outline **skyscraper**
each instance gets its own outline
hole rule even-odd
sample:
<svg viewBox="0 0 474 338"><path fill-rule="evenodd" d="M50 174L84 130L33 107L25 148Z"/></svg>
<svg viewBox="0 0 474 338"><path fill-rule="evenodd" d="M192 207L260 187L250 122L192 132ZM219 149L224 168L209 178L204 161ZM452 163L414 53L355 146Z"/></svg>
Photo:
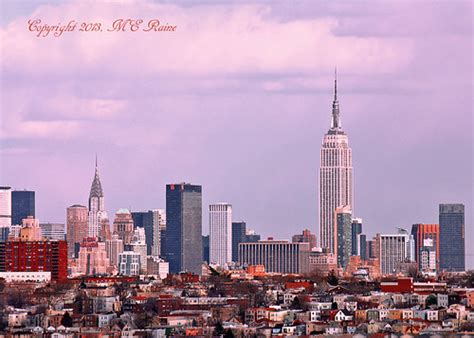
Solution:
<svg viewBox="0 0 474 338"><path fill-rule="evenodd" d="M132 239L134 230L134 225L131 213L128 209L123 208L116 211L115 218L113 224L113 232L118 234L119 238L123 240L124 245L132 243Z"/></svg>
<svg viewBox="0 0 474 338"><path fill-rule="evenodd" d="M88 211L86 207L81 205L76 204L67 208L67 227L66 234L68 246L68 256L77 258L80 246L84 238L88 237Z"/></svg>
<svg viewBox="0 0 474 338"><path fill-rule="evenodd" d="M352 221L351 228L352 246L352 250L351 255L360 255L360 253L358 250L358 237L362 232L362 219L360 218L353 218Z"/></svg>
<svg viewBox="0 0 474 338"><path fill-rule="evenodd" d="M111 239L107 240L106 239L105 245L106 243L106 250L107 258L109 259L110 265L116 267L118 266L119 258L119 254L123 252L124 250L123 239L122 241L116 233L111 236Z"/></svg>
<svg viewBox="0 0 474 338"><path fill-rule="evenodd" d="M332 109L332 119L331 128L324 136L320 154L319 197L319 214L321 247L328 249L330 253L335 253L336 249L334 239L334 213L337 207L348 206L352 211L354 210L353 197L353 180L352 151L348 144L348 138L342 127L340 117L339 105L337 97L337 79L335 79L334 98Z"/></svg>
<svg viewBox="0 0 474 338"><path fill-rule="evenodd" d="M366 260L370 257L369 256L367 253L367 242L366 235L364 234L360 234L358 235L357 236L357 255L359 255L360 256L362 260Z"/></svg>
<svg viewBox="0 0 474 338"><path fill-rule="evenodd" d="M465 271L465 223L464 204L439 204L439 223L440 245L440 269L450 271Z"/></svg>
<svg viewBox="0 0 474 338"><path fill-rule="evenodd" d="M232 261L237 262L238 260L238 247L239 243L241 243L245 242L246 238L246 222L242 221L238 222L232 222Z"/></svg>
<svg viewBox="0 0 474 338"><path fill-rule="evenodd" d="M11 188L9 187L4 186L0 186L0 227L3 228L9 228L12 223L12 218L11 211L12 207L11 194Z"/></svg>
<svg viewBox="0 0 474 338"><path fill-rule="evenodd" d="M415 242L415 261L417 262L419 270L426 273L436 273L436 270L439 269L439 224L412 224L412 235Z"/></svg>
<svg viewBox="0 0 474 338"><path fill-rule="evenodd" d="M163 252L166 259L169 263L170 273L178 273L182 271L187 271L201 275L202 269L202 187L198 185L193 185L185 183L169 184L166 187L166 219L167 223L166 228Z"/></svg>
<svg viewBox="0 0 474 338"><path fill-rule="evenodd" d="M345 206L336 208L334 216L335 220L334 221L335 225L334 234L335 238L337 259L338 267L345 268L349 262L352 250L352 235L351 230L352 212L349 206Z"/></svg>
<svg viewBox="0 0 474 338"><path fill-rule="evenodd" d="M209 205L209 234L210 262L222 266L232 261L232 205L227 203L218 203Z"/></svg>
<svg viewBox="0 0 474 338"><path fill-rule="evenodd" d="M12 224L22 224L22 220L30 216L35 217L35 191L29 191L23 190L25 191L12 191L11 197L12 199Z"/></svg>
<svg viewBox="0 0 474 338"><path fill-rule="evenodd" d="M98 237L100 233L101 227L107 218L107 214L105 210L104 196L100 180L98 170L97 159L96 157L95 173L90 192L89 201L88 226L88 237Z"/></svg>
<svg viewBox="0 0 474 338"><path fill-rule="evenodd" d="M161 237L160 235L162 230L166 227L166 217L164 209L154 209L144 212L132 212L132 217L135 228L139 227L143 227L145 229L147 250L147 254L149 255L160 256Z"/></svg>
<svg viewBox="0 0 474 338"><path fill-rule="evenodd" d="M156 257L160 256L161 250L161 233L166 230L166 215L165 210L161 209L154 209L148 212L151 212L153 220L153 233L152 237L153 237L152 243L151 254Z"/></svg>

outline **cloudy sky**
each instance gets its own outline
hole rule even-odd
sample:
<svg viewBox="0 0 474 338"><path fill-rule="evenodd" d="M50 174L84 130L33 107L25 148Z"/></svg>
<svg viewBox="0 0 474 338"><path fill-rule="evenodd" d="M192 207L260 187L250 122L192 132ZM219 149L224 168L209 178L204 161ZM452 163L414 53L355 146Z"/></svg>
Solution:
<svg viewBox="0 0 474 338"><path fill-rule="evenodd" d="M121 207L142 210L165 207L165 184L184 181L203 185L203 232L208 233L207 204L224 200L233 204L235 220L246 220L249 226L264 236L287 238L307 227L319 235L317 206L319 150L324 132L329 128L334 70L337 66L342 123L353 149L355 180L355 215L364 219L364 230L369 236L379 232L396 232L395 227L411 228L411 223L437 223L439 202L465 203L467 243L474 240L472 224L473 189L472 44L472 5L470 1L411 2L287 1L237 1L222 6L219 1L107 1L101 2L1 1L0 184L37 191L37 215L41 221L64 222L66 206L76 203L86 204L94 169L96 152L109 215ZM27 29L29 19L40 19L49 25L66 24L71 20L103 24L104 32L65 32L61 37L38 37ZM114 20L121 18L154 19L177 26L176 32L106 32ZM467 244L468 265L474 268L474 250Z"/></svg>

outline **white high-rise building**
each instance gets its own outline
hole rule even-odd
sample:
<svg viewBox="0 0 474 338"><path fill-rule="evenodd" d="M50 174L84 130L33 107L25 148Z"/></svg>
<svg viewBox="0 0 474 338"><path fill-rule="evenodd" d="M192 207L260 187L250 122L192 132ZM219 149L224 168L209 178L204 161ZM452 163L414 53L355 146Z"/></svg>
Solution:
<svg viewBox="0 0 474 338"><path fill-rule="evenodd" d="M102 224L108 219L107 214L105 210L105 205L104 196L100 180L98 171L97 158L96 159L95 173L90 192L89 200L88 223L88 237L97 237L99 236Z"/></svg>
<svg viewBox="0 0 474 338"><path fill-rule="evenodd" d="M218 203L209 205L209 241L210 263L217 264L222 266L232 261L232 205L227 203Z"/></svg>
<svg viewBox="0 0 474 338"><path fill-rule="evenodd" d="M153 215L153 231L152 254L153 256L157 257L161 255L161 231L166 230L166 214L164 209L154 209L150 211L152 211Z"/></svg>
<svg viewBox="0 0 474 338"><path fill-rule="evenodd" d="M9 187L1 186L0 189L0 227L1 227L5 228L10 227L12 219L12 214L11 213L12 209L11 188Z"/></svg>
<svg viewBox="0 0 474 338"><path fill-rule="evenodd" d="M411 262L415 262L414 251L414 241L413 236L403 229L399 229L399 233L395 234L377 234L376 239L379 253L380 265L380 270L381 274L386 275L395 274L398 268L400 263Z"/></svg>
<svg viewBox="0 0 474 338"><path fill-rule="evenodd" d="M348 138L342 127L340 119L339 104L337 98L337 79L335 79L334 98L332 109L332 120L331 127L328 132L324 135L320 156L319 189L319 211L320 233L320 243L322 248L327 248L331 254L336 252L334 231L335 227L334 222L334 215L336 208L346 206L354 212L353 193L353 180L352 151L348 143Z"/></svg>

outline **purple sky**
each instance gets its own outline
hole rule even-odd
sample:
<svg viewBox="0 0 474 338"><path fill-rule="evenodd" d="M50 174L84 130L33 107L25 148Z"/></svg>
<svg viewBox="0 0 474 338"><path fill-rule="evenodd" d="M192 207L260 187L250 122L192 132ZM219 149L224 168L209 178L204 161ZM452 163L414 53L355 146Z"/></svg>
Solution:
<svg viewBox="0 0 474 338"><path fill-rule="evenodd" d="M37 215L41 221L65 222L65 207L75 203L86 204L94 170L94 157L98 153L101 179L106 197L106 207L111 217L120 206L138 210L165 207L165 183L185 181L203 185L203 230L208 231L207 204L222 201L232 202L235 220L243 219L260 234L285 239L307 227L317 234L317 181L320 143L330 124L334 66L338 68L341 119L353 150L355 178L355 215L364 219L364 232L371 236L377 232L396 232L395 227L411 228L411 223L437 223L439 202L458 202L466 204L467 265L474 268L474 250L468 243L474 239L472 227L473 176L472 53L472 5L470 1L368 2L241 2L224 6L212 1L192 2L123 1L119 3L53 2L49 3L2 1L1 10L0 184L37 191ZM27 28L26 20L37 17L50 24L80 21L109 23L120 17L158 19L178 26L177 32L159 33L66 33L61 37L36 38Z"/></svg>

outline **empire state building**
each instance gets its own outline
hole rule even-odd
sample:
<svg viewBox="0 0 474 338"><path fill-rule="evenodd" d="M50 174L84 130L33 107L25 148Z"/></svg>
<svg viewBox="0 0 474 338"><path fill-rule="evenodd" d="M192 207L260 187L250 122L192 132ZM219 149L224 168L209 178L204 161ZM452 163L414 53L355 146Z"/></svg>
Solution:
<svg viewBox="0 0 474 338"><path fill-rule="evenodd" d="M353 210L353 180L352 151L348 143L348 137L342 128L340 116L339 103L337 97L337 78L335 78L334 87L334 100L332 106L332 118L331 127L328 132L324 135L322 146L320 152L319 201L320 242L322 248L327 248L330 253L337 253L336 240L337 232L334 217L336 208L345 206Z"/></svg>

